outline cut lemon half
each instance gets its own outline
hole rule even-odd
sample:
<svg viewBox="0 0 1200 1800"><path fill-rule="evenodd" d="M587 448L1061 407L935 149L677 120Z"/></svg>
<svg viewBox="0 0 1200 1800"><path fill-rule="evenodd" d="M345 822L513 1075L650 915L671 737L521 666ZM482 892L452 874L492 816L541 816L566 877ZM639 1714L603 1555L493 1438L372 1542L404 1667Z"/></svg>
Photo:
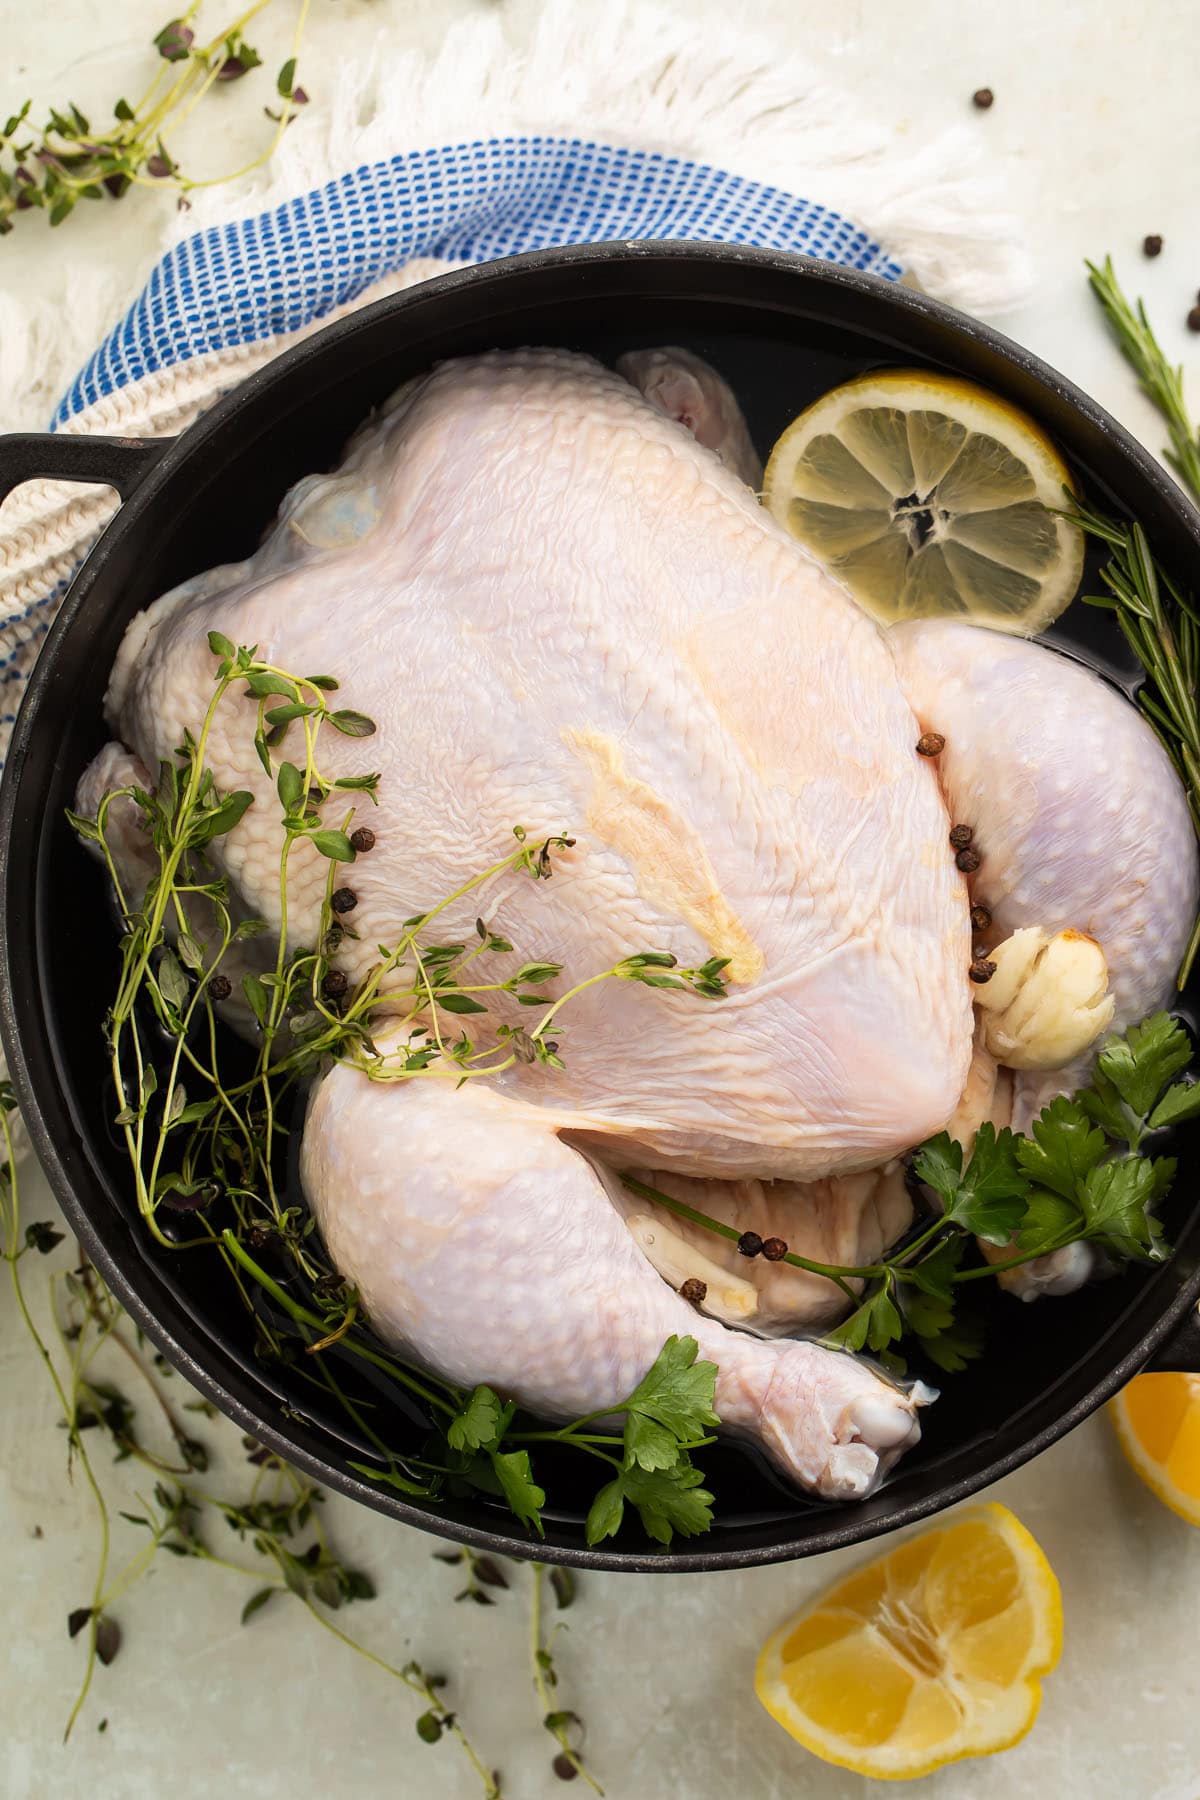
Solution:
<svg viewBox="0 0 1200 1800"><path fill-rule="evenodd" d="M1165 1372L1136 1376L1112 1402L1112 1413L1121 1447L1135 1471L1160 1500L1193 1525L1200 1525L1200 1374Z"/></svg>
<svg viewBox="0 0 1200 1800"><path fill-rule="evenodd" d="M876 1779L906 1779L924 1775L950 1762L1010 1748L1028 1732L1039 1710L1041 1678L1055 1668L1061 1652L1062 1616L1059 1584L1036 1541L1009 1510L994 1503L962 1512L947 1525L909 1540L831 1589L779 1630L761 1650L755 1688L764 1707L796 1740L820 1758Z"/></svg>
<svg viewBox="0 0 1200 1800"><path fill-rule="evenodd" d="M772 515L828 568L866 610L884 625L915 618L952 617L1014 634L1035 635L1065 610L1080 585L1084 547L1082 532L1060 513L1071 477L1050 441L1030 417L972 382L919 370L871 373L834 389L801 414L778 439L767 464L762 498Z"/></svg>

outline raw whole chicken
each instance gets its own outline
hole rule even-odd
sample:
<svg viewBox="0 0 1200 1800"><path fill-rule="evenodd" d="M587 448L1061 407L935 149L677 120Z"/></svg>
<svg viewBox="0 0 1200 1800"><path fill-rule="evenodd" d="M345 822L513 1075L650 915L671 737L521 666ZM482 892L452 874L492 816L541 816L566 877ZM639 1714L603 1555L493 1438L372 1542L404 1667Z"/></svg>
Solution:
<svg viewBox="0 0 1200 1800"><path fill-rule="evenodd" d="M643 948L670 950L686 965L728 958L724 1001L608 981L573 1000L563 1071L525 1065L457 1091L453 1075L382 1085L339 1065L315 1089L304 1132L302 1179L329 1248L381 1335L451 1380L488 1383L547 1417L595 1413L633 1388L671 1332L692 1333L719 1368L716 1410L799 1483L831 1498L864 1495L918 1433L919 1388L906 1393L857 1360L788 1335L831 1315L829 1284L754 1265L628 1196L614 1171L633 1168L732 1221L773 1220L812 1255L852 1261L875 1255L906 1226L912 1209L897 1158L951 1120L973 1081L998 1105L999 1073L975 1043L968 889L948 842L949 819L970 818L987 853L978 880L1003 928L1076 926L1103 945L1122 1019L1161 1002L1195 903L1197 862L1184 802L1164 753L1124 699L1046 650L960 627L914 626L885 636L763 511L748 485L758 469L736 402L711 370L682 352L647 352L612 372L579 354L535 350L459 360L407 385L355 438L340 469L293 488L274 531L251 561L189 581L133 621L114 667L107 705L116 738L81 783L81 809L93 813L103 790L154 767L202 716L212 690L211 628L293 670L334 669L347 696L378 723L370 760L381 772L374 850L353 867L356 931L338 956L352 982L411 917L508 851L515 823L536 840L568 829L576 840L547 883L514 872L445 914L446 936L468 937L476 919L579 979ZM221 789L249 788L257 801L219 850L242 906L278 927L278 808L247 733L217 731L207 758ZM296 945L315 939L327 865L302 842L291 860L288 933ZM686 1259L704 1254L724 1282L720 1317L701 1315L673 1290ZM322 755L329 776L362 767L361 748L339 738ZM951 743L942 773L915 746L934 727ZM120 851L134 874L145 847L127 830Z"/></svg>

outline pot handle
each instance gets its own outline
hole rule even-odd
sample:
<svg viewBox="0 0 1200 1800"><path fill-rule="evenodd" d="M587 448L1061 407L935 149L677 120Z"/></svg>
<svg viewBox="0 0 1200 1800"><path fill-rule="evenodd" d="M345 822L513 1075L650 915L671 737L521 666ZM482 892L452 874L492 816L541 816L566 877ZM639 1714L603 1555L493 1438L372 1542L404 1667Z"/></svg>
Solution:
<svg viewBox="0 0 1200 1800"><path fill-rule="evenodd" d="M0 503L17 486L34 479L46 478L111 486L126 501L174 439L170 438L141 439L66 433L23 433L0 435Z"/></svg>
<svg viewBox="0 0 1200 1800"><path fill-rule="evenodd" d="M1200 1310L1193 1305L1182 1322L1157 1350L1145 1365L1145 1371L1174 1372L1200 1374Z"/></svg>

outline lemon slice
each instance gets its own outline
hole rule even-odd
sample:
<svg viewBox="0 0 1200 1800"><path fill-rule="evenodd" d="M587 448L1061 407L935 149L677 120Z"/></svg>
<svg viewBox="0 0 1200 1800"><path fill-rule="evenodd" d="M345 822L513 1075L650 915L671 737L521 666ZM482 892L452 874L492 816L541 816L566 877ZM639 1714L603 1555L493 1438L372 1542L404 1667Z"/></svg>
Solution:
<svg viewBox="0 0 1200 1800"><path fill-rule="evenodd" d="M763 499L772 516L807 547L875 618L885 624L921 617L953 617L1023 636L1040 632L1067 607L1081 583L1084 545L1080 530L1051 509L1061 508L1071 477L1050 441L1029 417L972 382L926 372L898 370L869 374L832 390L794 420L775 445L765 470Z"/></svg>
<svg viewBox="0 0 1200 1800"><path fill-rule="evenodd" d="M1121 1447L1135 1471L1160 1500L1193 1525L1200 1525L1200 1375L1164 1372L1136 1376L1112 1403L1112 1412Z"/></svg>
<svg viewBox="0 0 1200 1800"><path fill-rule="evenodd" d="M764 1646L757 1668L756 1694L769 1713L803 1746L824 1760L879 1780L919 1777L960 1758L989 1754L1016 1744L1032 1727L1041 1699L1040 1679L1056 1666L1061 1652L1062 1616L1059 1584L1035 1540L1006 1507L993 1503L960 1513L948 1525L913 1538L832 1588L783 1626Z"/></svg>

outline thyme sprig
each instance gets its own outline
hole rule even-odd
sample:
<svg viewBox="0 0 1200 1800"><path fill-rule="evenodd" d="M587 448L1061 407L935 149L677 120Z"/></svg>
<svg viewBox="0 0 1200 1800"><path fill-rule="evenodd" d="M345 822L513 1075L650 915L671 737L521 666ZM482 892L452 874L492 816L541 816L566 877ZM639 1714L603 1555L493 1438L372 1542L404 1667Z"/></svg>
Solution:
<svg viewBox="0 0 1200 1800"><path fill-rule="evenodd" d="M542 1724L559 1748L551 1766L560 1779L571 1780L581 1776L602 1800L605 1791L583 1760L584 1724L577 1711L556 1704L559 1678L552 1647L555 1637L565 1627L559 1619L547 1634L543 1621L545 1582L548 1574L557 1609L561 1612L573 1604L576 1584L569 1570L558 1568L548 1570L536 1562L531 1569L530 1644L533 1684L542 1715Z"/></svg>
<svg viewBox="0 0 1200 1800"><path fill-rule="evenodd" d="M573 1780L580 1776L602 1797L604 1790L583 1762L584 1722L576 1711L562 1707L558 1691L559 1681L553 1646L559 1632L566 1629L564 1622L558 1618L548 1632L545 1627L545 1586L548 1581L558 1614L575 1604L576 1580L566 1567L547 1567L534 1561L529 1567L530 1589L529 1640L532 1683L543 1728L549 1733L557 1747L551 1766L561 1780ZM436 1561L465 1569L467 1585L454 1595L455 1602L470 1600L485 1607L495 1605L495 1590L508 1590L510 1581L497 1560L465 1546L433 1553Z"/></svg>
<svg viewBox="0 0 1200 1800"><path fill-rule="evenodd" d="M84 1672L64 1730L69 1738L91 1689L97 1667L112 1664L122 1648L121 1602L165 1558L200 1561L253 1584L240 1613L245 1626L270 1603L291 1595L320 1627L416 1694L456 1739L481 1779L486 1800L499 1800L499 1779L486 1767L457 1717L448 1713L441 1695L446 1679L430 1677L417 1662L396 1668L345 1631L331 1615L375 1597L375 1585L365 1572L341 1560L321 1525L322 1492L269 1450L246 1438L248 1489L234 1500L195 1479L210 1472L211 1450L180 1418L183 1411L207 1419L215 1409L198 1397L175 1403L166 1392L171 1366L150 1354L120 1306L86 1260L64 1276L52 1276L48 1287L52 1336L48 1342L35 1320L22 1273L27 1256L51 1253L64 1238L48 1221L22 1225L19 1182L11 1142L12 1089L6 1082L0 1085L0 1128L7 1160L0 1167L0 1255L6 1261L19 1315L55 1391L66 1435L68 1472L81 1470L96 1511L99 1543L95 1576L85 1603L70 1609L66 1629L85 1644ZM137 1376L138 1389L166 1425L175 1455L162 1455L142 1431L138 1401L96 1367L114 1363L114 1351ZM106 1438L115 1462L145 1469L153 1485L119 1508L111 1498L92 1445ZM142 1535L142 1542L118 1565L113 1548L123 1529ZM247 1561L213 1546L229 1532L245 1549Z"/></svg>
<svg viewBox="0 0 1200 1800"><path fill-rule="evenodd" d="M613 980L718 1001L725 993L724 959L684 968L669 951L640 950L551 994L563 971L555 961L519 961L514 945L477 917L470 941L436 942L438 921L484 888L517 877L546 881L575 840L564 832L538 840L517 824L511 849L405 925L352 983L343 954L361 943L353 924L358 895L342 883L375 842L370 828L353 828L357 806L375 804L377 773L330 776L321 767L325 733L367 740L376 727L365 715L337 706L333 676L294 676L213 630L214 690L199 728L161 761L153 791L132 785L105 794L95 820L70 815L104 860L122 918L121 971L106 1031L119 1130L129 1156L138 1211L155 1241L172 1249L216 1252L253 1317L258 1353L268 1361L294 1363L347 1414L373 1459L350 1466L406 1495L430 1498L473 1490L501 1499L528 1530L540 1533L545 1494L534 1475L530 1447L549 1442L606 1463L605 1483L587 1521L592 1542L617 1531L629 1505L657 1541L708 1528L711 1502L690 1454L708 1442L716 1368L696 1362L696 1341L671 1339L635 1393L604 1415L627 1415L623 1441L588 1418L554 1431L532 1431L485 1386L469 1394L407 1365L374 1340L352 1289L326 1262L310 1215L281 1187L283 1152L298 1091L331 1060L348 1063L373 1080L449 1079L458 1084L527 1062L562 1069L563 1011L584 991ZM238 920L219 858L222 842L256 802L250 791L219 792L207 763L216 721L229 706L252 723L253 747L279 806L278 896L269 937L263 920ZM347 1358L385 1374L427 1410L430 1438L416 1453L391 1447L338 1373ZM324 894L309 944L299 943L291 896L292 860L301 844L326 861ZM133 806L154 862L143 893L127 892L113 839L120 808ZM216 1009L238 998L256 1030L251 1069L234 1078Z"/></svg>
<svg viewBox="0 0 1200 1800"><path fill-rule="evenodd" d="M296 82L296 63L310 0L301 0L290 54L275 78L280 111L267 110L275 128L263 152L243 167L217 177L195 178L184 173L171 147L176 131L215 88L239 80L263 62L244 31L274 0L256 0L204 42L196 42L201 0L194 0L180 16L169 21L152 39L159 60L153 77L135 102L119 96L113 104L111 123L95 126L73 102L51 109L40 128L30 123L32 101L27 101L8 118L0 132L0 236L12 230L16 213L44 210L52 227L62 225L80 201L119 200L135 186L174 190L182 207L191 191L243 177L270 159L286 128L309 97Z"/></svg>

